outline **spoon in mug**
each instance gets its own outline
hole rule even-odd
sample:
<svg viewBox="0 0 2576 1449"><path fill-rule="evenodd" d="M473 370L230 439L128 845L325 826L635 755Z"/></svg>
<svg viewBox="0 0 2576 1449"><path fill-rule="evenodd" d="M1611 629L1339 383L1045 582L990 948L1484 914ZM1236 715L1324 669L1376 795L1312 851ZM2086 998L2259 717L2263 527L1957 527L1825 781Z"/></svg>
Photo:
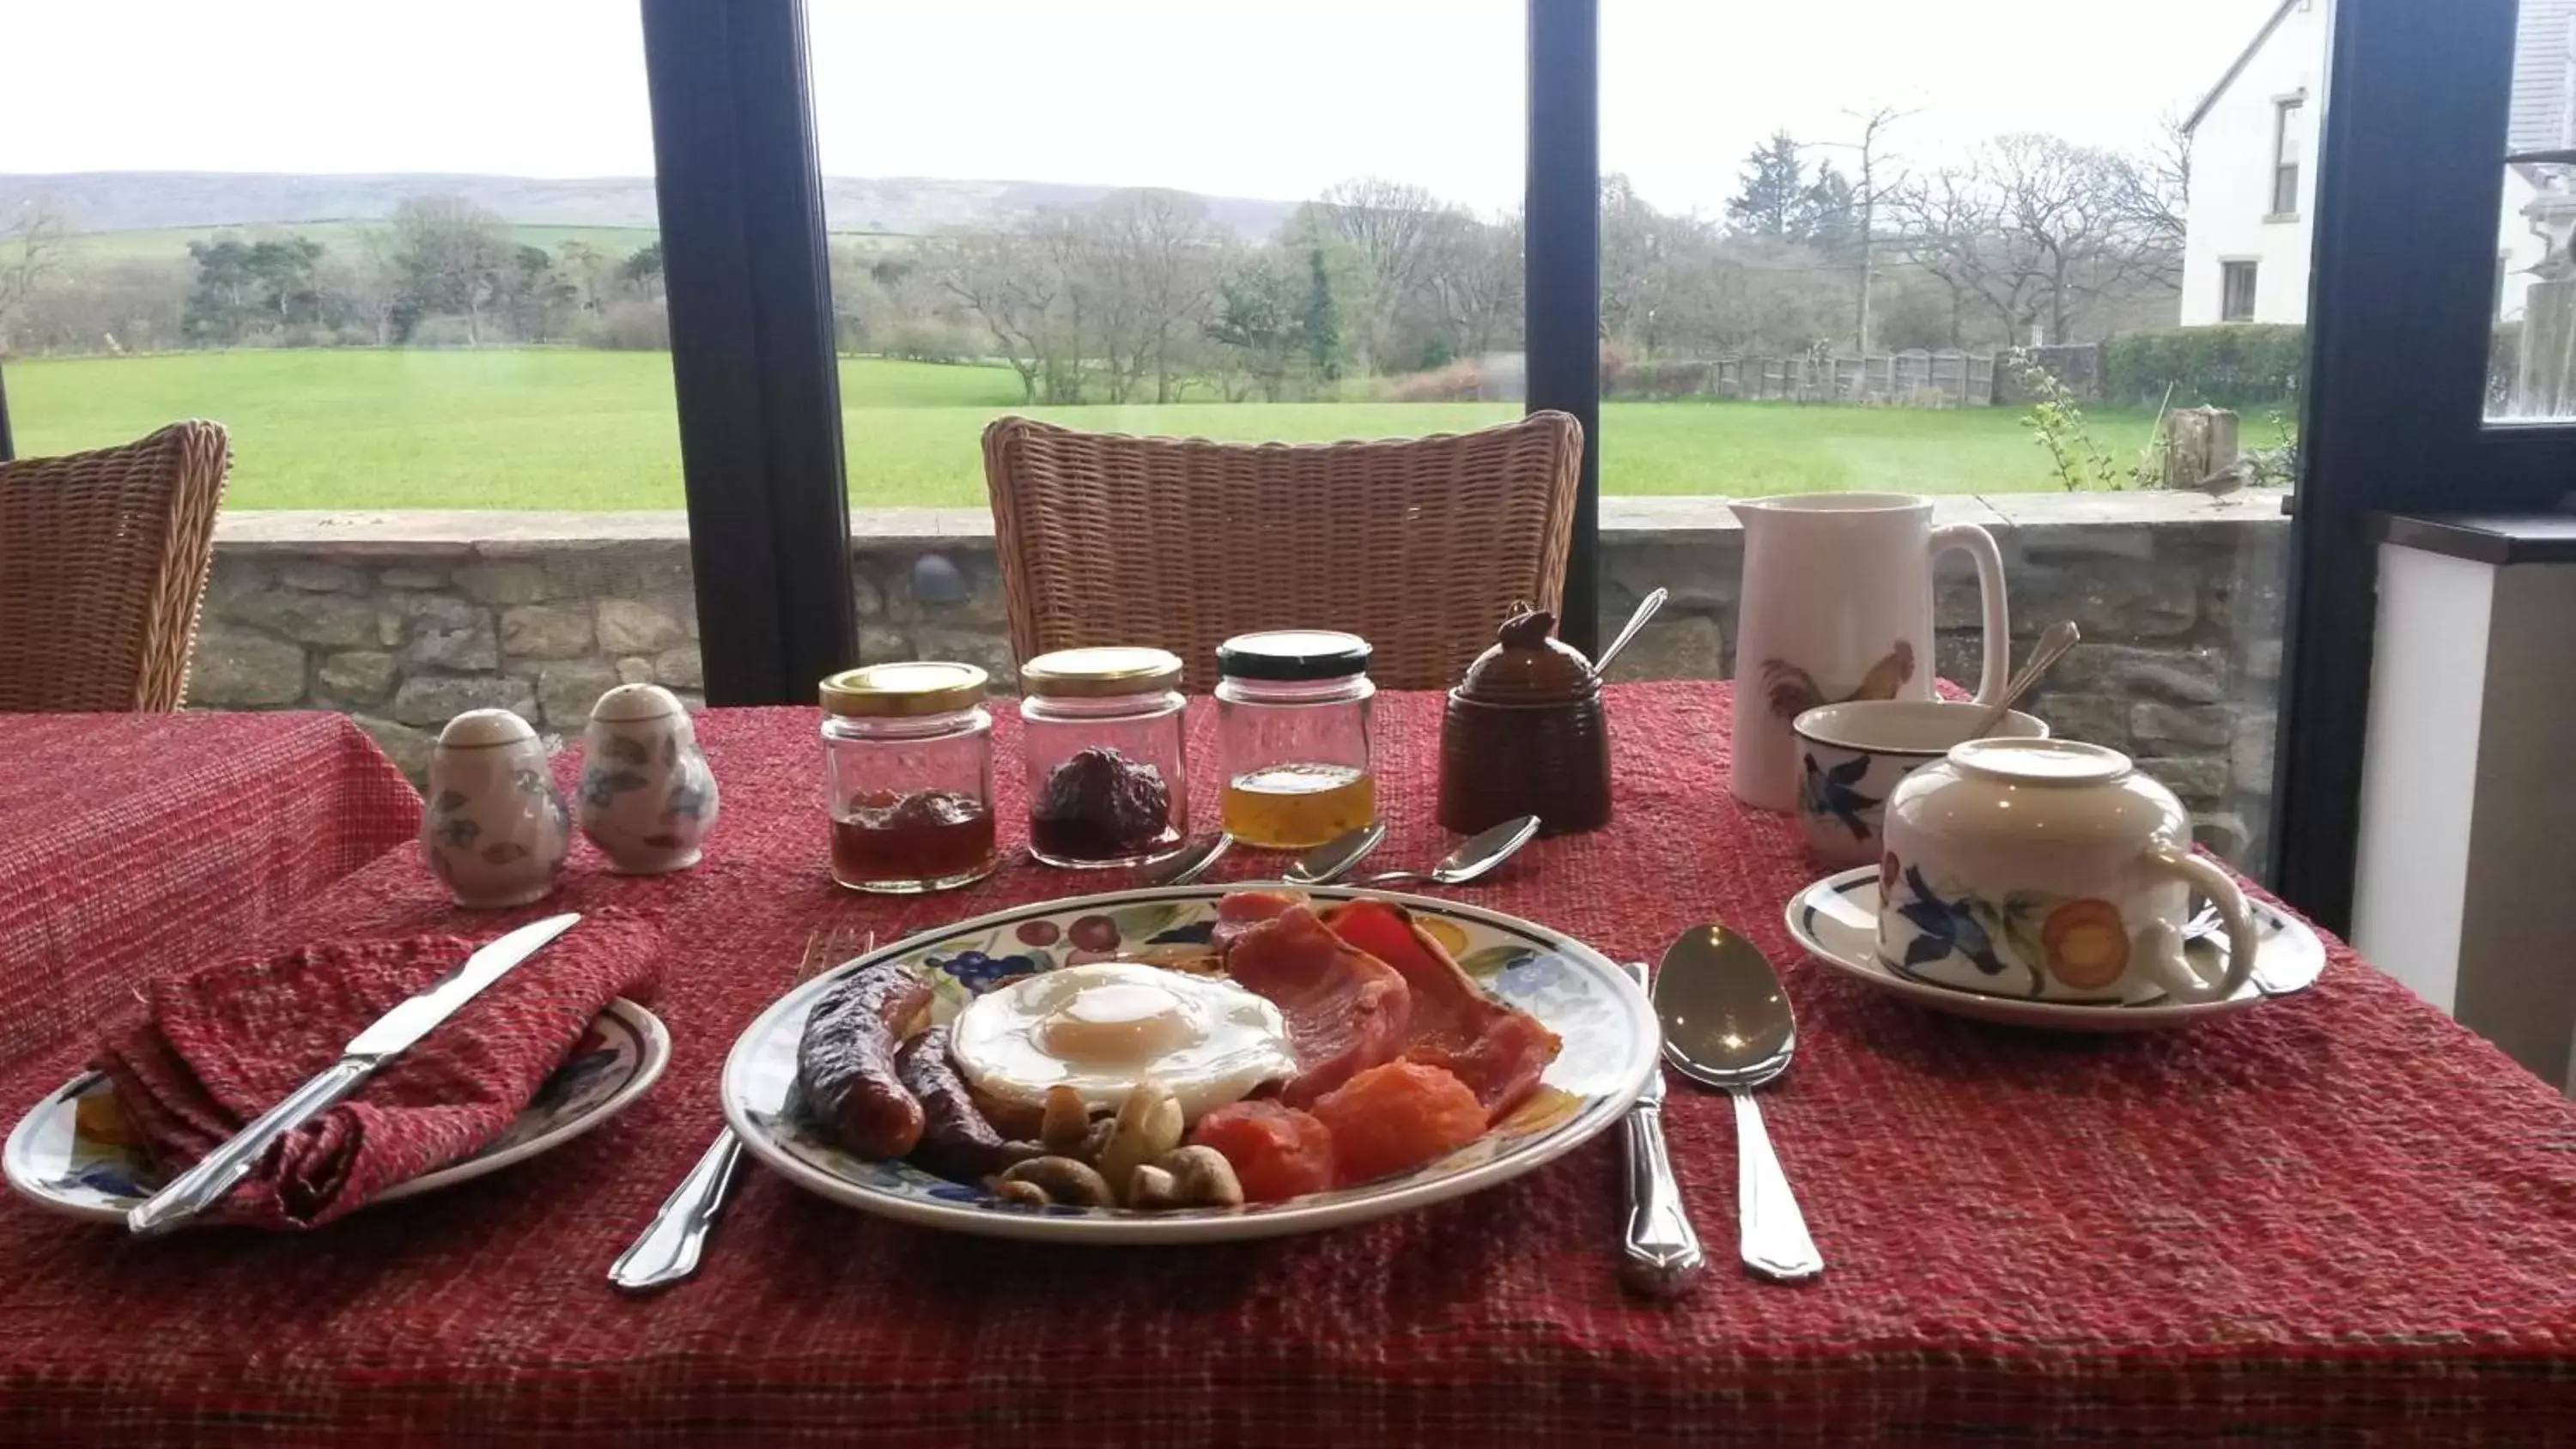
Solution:
<svg viewBox="0 0 2576 1449"><path fill-rule="evenodd" d="M1652 999L1663 1034L1663 1057L1687 1079L1726 1090L1732 1098L1738 1139L1740 1257L1756 1276L1793 1284L1814 1278L1824 1267L1765 1129L1752 1091L1784 1073L1795 1048L1794 1014L1771 962L1745 937L1719 924L1688 929L1668 948L1653 979Z"/></svg>
<svg viewBox="0 0 2576 1449"><path fill-rule="evenodd" d="M2080 631L2072 621L2062 621L2050 626L2041 633L2021 669L2011 676L2000 696L1977 722L1969 738L1982 739L1999 726L2018 701L2035 686L2056 663L2080 641Z"/></svg>
<svg viewBox="0 0 2576 1449"><path fill-rule="evenodd" d="M1401 870L1382 873L1351 882L1356 886L1369 887L1416 882L1442 886L1462 885L1479 878L1501 865L1537 835L1541 822L1537 816L1527 815L1507 820L1469 838L1428 871Z"/></svg>

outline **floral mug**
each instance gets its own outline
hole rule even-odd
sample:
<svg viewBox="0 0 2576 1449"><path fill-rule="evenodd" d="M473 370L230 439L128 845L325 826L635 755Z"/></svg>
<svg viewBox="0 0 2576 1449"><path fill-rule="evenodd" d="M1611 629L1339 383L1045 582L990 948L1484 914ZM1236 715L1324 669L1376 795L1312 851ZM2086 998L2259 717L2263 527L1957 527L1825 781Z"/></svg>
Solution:
<svg viewBox="0 0 2576 1449"><path fill-rule="evenodd" d="M1985 739L1963 743L1904 780L1886 804L1877 951L1888 970L1929 983L1982 993L2105 1007L2226 998L2245 986L2255 963L2257 935L2244 897L2226 870L2191 853L2188 814L2173 793L2137 771L2127 756L2100 746L2048 739ZM2182 935L2194 890L2212 899L2225 923L2231 950L2222 979L2210 982L2188 964Z"/></svg>

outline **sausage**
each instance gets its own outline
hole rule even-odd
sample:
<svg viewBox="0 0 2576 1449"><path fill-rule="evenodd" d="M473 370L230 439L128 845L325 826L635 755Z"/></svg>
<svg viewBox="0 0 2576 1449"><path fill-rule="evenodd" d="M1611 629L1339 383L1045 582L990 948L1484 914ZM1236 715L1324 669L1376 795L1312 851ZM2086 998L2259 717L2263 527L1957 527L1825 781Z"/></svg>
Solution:
<svg viewBox="0 0 2576 1449"><path fill-rule="evenodd" d="M901 1083L894 1060L904 1031L930 1004L932 985L906 964L888 962L859 971L826 993L810 1014L798 1049L798 1080L807 1113L825 1125L842 1145L864 1157L892 1160L908 1155L920 1140L924 1126L923 1106Z"/></svg>
<svg viewBox="0 0 2576 1449"><path fill-rule="evenodd" d="M979 1182L1026 1158L1043 1155L1044 1149L1032 1143L1007 1141L977 1107L965 1082L948 1059L949 1028L935 1027L904 1045L895 1060L899 1081L919 1102L925 1117L925 1130L911 1157L924 1169L959 1182Z"/></svg>

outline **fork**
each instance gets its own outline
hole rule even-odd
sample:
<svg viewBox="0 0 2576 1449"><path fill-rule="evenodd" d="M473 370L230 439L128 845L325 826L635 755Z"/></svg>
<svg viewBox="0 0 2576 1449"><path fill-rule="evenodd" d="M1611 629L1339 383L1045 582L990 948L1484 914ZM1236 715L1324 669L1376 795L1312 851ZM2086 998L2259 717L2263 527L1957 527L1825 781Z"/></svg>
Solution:
<svg viewBox="0 0 2576 1449"><path fill-rule="evenodd" d="M740 1138L728 1127L722 1129L692 1169L671 1192L641 1235L613 1262L608 1276L615 1287L638 1295L671 1286L695 1274L706 1242L736 1176L742 1150ZM810 933L794 981L799 986L850 955L848 933L838 927ZM873 950L875 937L871 930L858 954Z"/></svg>

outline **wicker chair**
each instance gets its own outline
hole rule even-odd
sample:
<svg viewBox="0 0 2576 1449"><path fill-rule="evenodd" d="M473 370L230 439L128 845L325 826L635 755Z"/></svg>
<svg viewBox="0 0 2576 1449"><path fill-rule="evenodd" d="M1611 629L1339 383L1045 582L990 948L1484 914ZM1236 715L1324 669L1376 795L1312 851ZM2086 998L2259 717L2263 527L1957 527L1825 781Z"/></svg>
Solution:
<svg viewBox="0 0 2576 1449"><path fill-rule="evenodd" d="M1450 686L1517 604L1556 608L1566 567L1582 444L1580 424L1568 414L1545 411L1473 434L1318 445L1241 444L1086 433L1010 416L985 430L984 453L1012 643L1021 659L1056 648L1110 644L1160 645L1184 659L1189 689L1213 687L1215 646L1235 632L1284 627L1342 628L1365 636L1376 646L1371 674L1382 687L1424 689Z"/></svg>
<svg viewBox="0 0 2576 1449"><path fill-rule="evenodd" d="M61 457L0 463L0 712L165 711L179 708L210 562L213 529L229 464L227 433L213 422L176 423L130 445Z"/></svg>

